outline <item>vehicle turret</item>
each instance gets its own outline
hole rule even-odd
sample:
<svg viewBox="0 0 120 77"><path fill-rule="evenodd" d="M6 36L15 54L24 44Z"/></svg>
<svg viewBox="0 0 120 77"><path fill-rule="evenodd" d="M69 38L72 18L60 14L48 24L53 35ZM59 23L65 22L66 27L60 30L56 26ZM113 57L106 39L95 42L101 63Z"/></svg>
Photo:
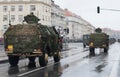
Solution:
<svg viewBox="0 0 120 77"><path fill-rule="evenodd" d="M102 31L102 29L100 28L96 28L95 31L97 33L101 33Z"/></svg>
<svg viewBox="0 0 120 77"><path fill-rule="evenodd" d="M33 12L32 11L29 15L25 16L24 17L24 21L28 23L29 24L38 24L38 22L40 19L39 18L35 16Z"/></svg>

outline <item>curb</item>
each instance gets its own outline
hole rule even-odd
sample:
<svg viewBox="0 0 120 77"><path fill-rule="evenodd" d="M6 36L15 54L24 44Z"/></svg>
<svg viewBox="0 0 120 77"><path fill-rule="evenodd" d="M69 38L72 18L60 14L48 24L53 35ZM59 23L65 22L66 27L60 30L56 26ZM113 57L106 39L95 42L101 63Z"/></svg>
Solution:
<svg viewBox="0 0 120 77"><path fill-rule="evenodd" d="M0 60L0 64L5 63L9 62L8 61L8 59L2 59L4 60Z"/></svg>

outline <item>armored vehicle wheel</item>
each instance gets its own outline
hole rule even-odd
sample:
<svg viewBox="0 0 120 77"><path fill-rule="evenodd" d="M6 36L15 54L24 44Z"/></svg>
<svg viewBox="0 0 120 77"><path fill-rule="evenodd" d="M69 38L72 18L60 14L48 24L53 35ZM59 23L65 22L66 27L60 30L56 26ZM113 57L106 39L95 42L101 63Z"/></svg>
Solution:
<svg viewBox="0 0 120 77"><path fill-rule="evenodd" d="M86 48L86 45L84 43L83 47Z"/></svg>
<svg viewBox="0 0 120 77"><path fill-rule="evenodd" d="M104 48L104 53L108 53L108 48Z"/></svg>
<svg viewBox="0 0 120 77"><path fill-rule="evenodd" d="M35 60L36 57L32 56L34 57L28 57L29 61L28 67L36 67Z"/></svg>
<svg viewBox="0 0 120 77"><path fill-rule="evenodd" d="M9 55L8 58L10 65L13 66L13 67L18 65L19 57L20 56L15 56Z"/></svg>
<svg viewBox="0 0 120 77"><path fill-rule="evenodd" d="M46 53L40 56L39 57L39 63L41 67L43 67L47 65L48 61L48 54Z"/></svg>
<svg viewBox="0 0 120 77"><path fill-rule="evenodd" d="M54 57L54 62L59 62L60 60L60 52L55 52Z"/></svg>
<svg viewBox="0 0 120 77"><path fill-rule="evenodd" d="M88 55L92 56L95 56L95 48L90 48L89 51L90 49L90 54Z"/></svg>

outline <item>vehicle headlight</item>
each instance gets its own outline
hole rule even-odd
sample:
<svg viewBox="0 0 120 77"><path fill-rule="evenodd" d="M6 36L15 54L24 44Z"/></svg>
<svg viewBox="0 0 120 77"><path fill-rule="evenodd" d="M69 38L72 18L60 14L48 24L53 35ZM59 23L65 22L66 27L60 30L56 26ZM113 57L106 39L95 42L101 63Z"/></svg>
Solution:
<svg viewBox="0 0 120 77"><path fill-rule="evenodd" d="M13 49L13 45L8 45L8 48L11 52Z"/></svg>
<svg viewBox="0 0 120 77"><path fill-rule="evenodd" d="M89 46L93 46L93 42L92 41L89 45Z"/></svg>
<svg viewBox="0 0 120 77"><path fill-rule="evenodd" d="M13 53L13 45L8 45L7 49L6 47L6 52L9 53Z"/></svg>
<svg viewBox="0 0 120 77"><path fill-rule="evenodd" d="M105 43L103 46L104 47L106 47Z"/></svg>

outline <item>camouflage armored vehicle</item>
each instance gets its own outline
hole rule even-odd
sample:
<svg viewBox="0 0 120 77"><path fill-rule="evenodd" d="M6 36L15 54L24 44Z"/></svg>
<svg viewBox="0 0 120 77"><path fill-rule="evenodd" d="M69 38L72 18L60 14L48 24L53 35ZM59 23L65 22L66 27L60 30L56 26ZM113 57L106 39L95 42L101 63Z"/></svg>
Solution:
<svg viewBox="0 0 120 77"><path fill-rule="evenodd" d="M117 40L114 38L109 38L109 44L114 44Z"/></svg>
<svg viewBox="0 0 120 77"><path fill-rule="evenodd" d="M32 65L32 67L36 66L35 59L37 57L39 58L39 62L40 66L46 66L48 61L48 56L53 56L54 62L56 62L60 61L60 50L61 52L60 46L59 35L55 28L54 27L50 27L43 25L42 26L39 22L38 24L39 19L35 16L32 14L30 15L28 15L24 17L24 19L27 23L28 24L24 24L10 25L10 26L6 32L4 34L4 38L5 50L8 56L9 62L11 66L16 66L18 63L20 58L23 57L27 57L29 60L28 66L31 67Z"/></svg>
<svg viewBox="0 0 120 77"><path fill-rule="evenodd" d="M102 33L102 30L99 28L98 27L95 31L95 33L90 34L89 43L90 56L91 55L95 55L95 48L103 48L105 53L109 52L108 51L109 45L109 35L105 34L107 33Z"/></svg>
<svg viewBox="0 0 120 77"><path fill-rule="evenodd" d="M120 44L120 39L118 39L117 40Z"/></svg>
<svg viewBox="0 0 120 77"><path fill-rule="evenodd" d="M86 46L89 46L89 34L85 34L84 36L83 34L83 47L86 48Z"/></svg>

